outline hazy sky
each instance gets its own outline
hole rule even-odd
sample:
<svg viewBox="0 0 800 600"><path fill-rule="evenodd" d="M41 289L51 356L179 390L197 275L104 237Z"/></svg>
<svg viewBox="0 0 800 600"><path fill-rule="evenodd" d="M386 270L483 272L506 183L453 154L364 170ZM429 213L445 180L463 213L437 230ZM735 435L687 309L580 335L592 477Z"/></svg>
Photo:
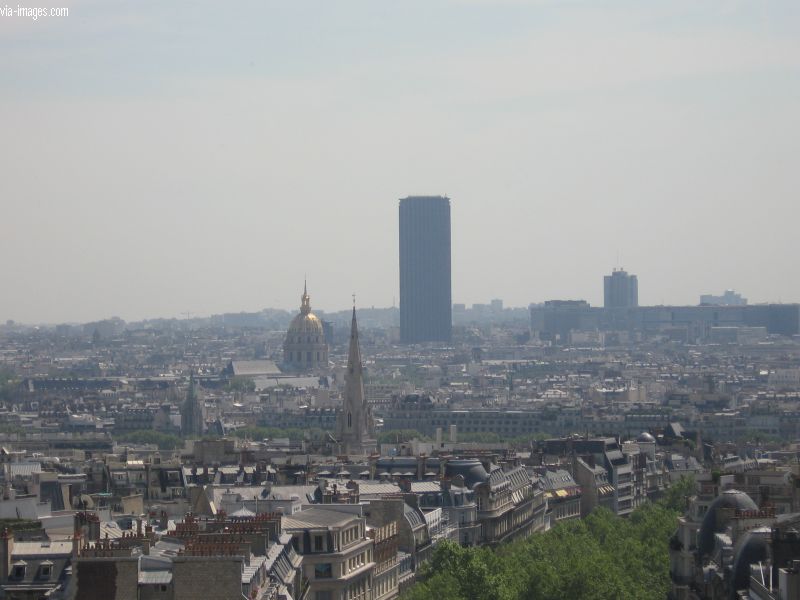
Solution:
<svg viewBox="0 0 800 600"><path fill-rule="evenodd" d="M639 276L640 303L696 303L700 294L735 287L752 301L800 301L798 250L800 127L800 2L738 0L649 2L444 0L194 1L39 0L38 6L69 6L68 18L0 17L0 318L32 322L82 321L118 315L126 319L298 306L305 273L314 306L328 310L347 308L355 291L360 306L390 306L398 294L397 199L406 195L446 194L452 198L453 301L470 304L500 297L510 306L556 298L582 298L602 304L602 276L618 265Z"/></svg>

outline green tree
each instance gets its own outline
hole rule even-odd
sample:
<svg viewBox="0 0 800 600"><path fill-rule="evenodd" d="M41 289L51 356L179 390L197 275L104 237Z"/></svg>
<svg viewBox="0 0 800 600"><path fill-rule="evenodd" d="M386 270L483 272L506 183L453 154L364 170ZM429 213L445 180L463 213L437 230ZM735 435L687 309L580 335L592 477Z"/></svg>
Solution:
<svg viewBox="0 0 800 600"><path fill-rule="evenodd" d="M240 376L233 376L228 382L226 387L230 391L246 393L251 393L255 391L256 387L255 381L252 378Z"/></svg>
<svg viewBox="0 0 800 600"><path fill-rule="evenodd" d="M327 432L319 428L301 429L291 428L285 429L274 427L243 427L232 432L234 436L241 439L257 440L281 438L288 438L293 441L308 440L319 440L324 438Z"/></svg>
<svg viewBox="0 0 800 600"><path fill-rule="evenodd" d="M666 489L664 494L658 503L663 507L676 512L682 513L687 509L689 498L695 493L695 479L693 475L681 475L680 479L676 482L674 482Z"/></svg>
<svg viewBox="0 0 800 600"><path fill-rule="evenodd" d="M420 572L420 582L404 594L404 600L559 600L565 598L578 598L590 600L663 600L669 589L668 541L674 529L678 513L664 501L637 508L628 519L623 519L604 509L597 509L584 520L557 524L550 531L502 546L495 551L484 548L462 548L452 543L442 543L435 551L431 560Z"/></svg>
<svg viewBox="0 0 800 600"><path fill-rule="evenodd" d="M16 377L15 372L6 367L0 367L0 401L6 402L12 400L19 386L19 381Z"/></svg>
<svg viewBox="0 0 800 600"><path fill-rule="evenodd" d="M422 441L428 441L432 439L416 430L410 429L400 429L398 430L393 430L383 431L378 434L378 442L387 444L398 443L404 443L416 439Z"/></svg>
<svg viewBox="0 0 800 600"><path fill-rule="evenodd" d="M115 436L118 441L139 444L152 444L157 446L161 450L174 450L183 446L183 441L179 436L151 430L139 430Z"/></svg>

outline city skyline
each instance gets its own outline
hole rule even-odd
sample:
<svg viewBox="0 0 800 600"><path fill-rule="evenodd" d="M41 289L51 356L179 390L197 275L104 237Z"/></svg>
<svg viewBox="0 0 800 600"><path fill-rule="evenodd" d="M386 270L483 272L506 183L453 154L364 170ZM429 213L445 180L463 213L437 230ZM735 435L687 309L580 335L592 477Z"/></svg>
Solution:
<svg viewBox="0 0 800 600"><path fill-rule="evenodd" d="M4 526L0 541L1 600L197 600L531 600L800 599L800 281L797 274L797 161L800 151L800 2L585 0L241 0L233 4L206 0L61 0L55 5L0 4L0 473Z"/></svg>
<svg viewBox="0 0 800 600"><path fill-rule="evenodd" d="M793 243L797 211L792 157L800 152L799 6L795 3L746 4L674 2L662 7L632 2L560 4L470 0L434 0L391 5L364 2L240 5L238 11L221 11L215 3L175 4L71 1L69 16L35 21L16 17L0 19L0 47L4 55L4 142L0 150L0 189L5 227L0 240L0 271L4 276L0 318L26 322L85 321L117 314L126 319L259 310L266 306L293 309L303 273L309 274L318 307L346 308L354 291L363 306L390 306L399 298L395 199L418 193L453 197L452 248L453 300L470 304L498 296L516 307L553 298L580 298L601 305L600 277L616 265L640 276L640 304L695 304L699 294L738 288L753 302L800 301Z"/></svg>

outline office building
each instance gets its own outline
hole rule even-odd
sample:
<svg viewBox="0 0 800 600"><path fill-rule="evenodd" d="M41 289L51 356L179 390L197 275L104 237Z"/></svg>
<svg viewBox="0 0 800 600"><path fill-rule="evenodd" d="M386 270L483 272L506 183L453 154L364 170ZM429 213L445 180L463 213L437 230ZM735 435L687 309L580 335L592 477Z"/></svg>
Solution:
<svg viewBox="0 0 800 600"><path fill-rule="evenodd" d="M700 296L700 304L703 305L731 306L742 306L747 305L747 299L741 296L742 295L730 289L725 291L722 295L705 294Z"/></svg>
<svg viewBox="0 0 800 600"><path fill-rule="evenodd" d="M450 198L437 196L427 197L408 197L400 200L399 208L400 280L400 326L401 342L408 343L435 341L448 342L451 338L452 323L451 306L451 245Z"/></svg>
<svg viewBox="0 0 800 600"><path fill-rule="evenodd" d="M698 306L638 306L625 309L602 307L593 307L584 301L552 300L538 306L530 306L531 326L541 339L566 342L571 332L582 331L618 332L622 331L635 332L644 335L677 335L684 341L696 342L707 340L715 328L747 328L737 332L737 336L758 334L752 328L763 328L766 334L793 336L800 334L800 304L764 304L737 306L702 305Z"/></svg>
<svg viewBox="0 0 800 600"><path fill-rule="evenodd" d="M604 277L604 308L629 308L638 306L638 284L637 277L628 273L621 269L614 269L611 275Z"/></svg>

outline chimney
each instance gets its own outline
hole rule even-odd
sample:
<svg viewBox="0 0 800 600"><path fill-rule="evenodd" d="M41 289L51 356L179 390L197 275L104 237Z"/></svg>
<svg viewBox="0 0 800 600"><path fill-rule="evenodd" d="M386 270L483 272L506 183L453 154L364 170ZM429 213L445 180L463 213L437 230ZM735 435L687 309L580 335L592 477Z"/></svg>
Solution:
<svg viewBox="0 0 800 600"><path fill-rule="evenodd" d="M449 440L452 444L457 442L457 425L453 424L450 425L449 434Z"/></svg>
<svg viewBox="0 0 800 600"><path fill-rule="evenodd" d="M435 437L437 447L441 447L442 443L442 436L443 432L441 427L437 427L436 430L436 439Z"/></svg>
<svg viewBox="0 0 800 600"><path fill-rule="evenodd" d="M82 541L82 537L80 529L75 529L72 540L72 558L75 559L79 556Z"/></svg>
<svg viewBox="0 0 800 600"><path fill-rule="evenodd" d="M88 541L98 541L100 538L100 521L99 517L95 514L90 514L88 520Z"/></svg>
<svg viewBox="0 0 800 600"><path fill-rule="evenodd" d="M14 534L4 527L1 537L0 535L0 581L6 582L11 571L11 557L13 552L14 542Z"/></svg>

